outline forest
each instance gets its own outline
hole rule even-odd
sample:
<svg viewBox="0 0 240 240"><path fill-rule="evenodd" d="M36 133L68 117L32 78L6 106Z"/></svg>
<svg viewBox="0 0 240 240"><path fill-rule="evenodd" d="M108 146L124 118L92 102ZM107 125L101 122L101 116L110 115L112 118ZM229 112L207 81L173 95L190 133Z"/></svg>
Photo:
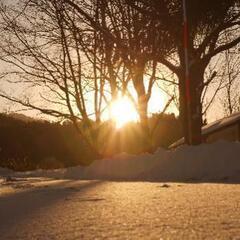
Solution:
<svg viewBox="0 0 240 240"><path fill-rule="evenodd" d="M96 160L96 156L92 153L90 148L84 142L76 131L72 123L51 123L47 121L42 121L31 119L20 119L15 116L0 114L0 166L19 171L33 170L38 169L50 169L63 168L80 165L85 166L91 164L92 161ZM129 123L122 128L116 130L113 123L109 122L105 122L101 126L94 129L89 133L92 139L98 136L102 137L94 141L102 151L102 157L109 157L124 152L131 154L139 154L146 151L146 144L143 132L140 125L136 123ZM157 129L151 139L154 146L153 151L160 147L166 148L172 143L181 137L181 125L178 119L173 114L160 116L156 114L149 119L152 127L157 120L159 123ZM86 126L79 124L82 131L87 131Z"/></svg>

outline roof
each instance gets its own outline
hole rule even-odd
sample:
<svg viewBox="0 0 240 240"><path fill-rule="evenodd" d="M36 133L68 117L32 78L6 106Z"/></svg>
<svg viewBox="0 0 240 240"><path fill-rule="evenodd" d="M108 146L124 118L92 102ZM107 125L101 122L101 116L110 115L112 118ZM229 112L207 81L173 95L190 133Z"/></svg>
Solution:
<svg viewBox="0 0 240 240"><path fill-rule="evenodd" d="M235 123L239 121L240 121L240 112L236 113L231 115L231 116L223 118L207 125L202 127L202 134L205 135L216 131L222 128L226 127Z"/></svg>
<svg viewBox="0 0 240 240"><path fill-rule="evenodd" d="M239 112L232 114L233 115L221 119L213 122L202 127L202 136L207 135L217 131L223 128L230 126L239 121L240 121L240 112ZM169 148L173 148L178 146L184 143L184 138L182 138L172 144Z"/></svg>

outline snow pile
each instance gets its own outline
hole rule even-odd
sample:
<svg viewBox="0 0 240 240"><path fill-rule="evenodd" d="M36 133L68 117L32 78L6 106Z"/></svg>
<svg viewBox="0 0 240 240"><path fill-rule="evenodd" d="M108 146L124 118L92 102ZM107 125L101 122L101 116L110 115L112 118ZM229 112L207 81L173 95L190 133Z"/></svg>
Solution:
<svg viewBox="0 0 240 240"><path fill-rule="evenodd" d="M107 179L124 180L132 180L137 179L139 175L140 175L144 172L149 172L153 166L157 164L158 160L157 158L153 158L155 155L148 154L136 155L132 155L123 153L118 155L117 155L110 159L97 160L93 162L90 166L86 167L81 166L64 169L50 170L38 170L33 172L17 173L18 176L41 177L54 178L58 178L63 179L61 178L78 179L102 179L109 180Z"/></svg>
<svg viewBox="0 0 240 240"><path fill-rule="evenodd" d="M199 146L181 146L173 150L165 152L165 156L158 160L160 160L154 168L147 174L144 176L150 179L169 180L173 181L186 180L192 181L197 180L203 181L206 180L227 180L240 181L240 143L234 142L228 142L220 141L213 144L203 144Z"/></svg>
<svg viewBox="0 0 240 240"><path fill-rule="evenodd" d="M26 176L31 176L57 178L82 179L94 179L117 180L133 180L166 181L203 181L207 180L220 181L230 180L235 181L240 181L240 143L233 143L221 141L213 144L203 144L199 146L181 146L173 150L158 149L154 154L130 155L125 153L118 155L111 159L96 160L94 163L87 167L75 167L66 169L52 170L40 170L33 172L27 172L23 174Z"/></svg>

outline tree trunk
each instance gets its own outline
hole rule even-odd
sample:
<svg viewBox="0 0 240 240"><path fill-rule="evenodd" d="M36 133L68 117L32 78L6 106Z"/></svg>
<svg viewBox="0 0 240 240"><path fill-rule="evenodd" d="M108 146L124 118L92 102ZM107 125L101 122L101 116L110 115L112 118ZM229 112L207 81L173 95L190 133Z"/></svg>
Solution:
<svg viewBox="0 0 240 240"><path fill-rule="evenodd" d="M197 145L202 143L202 133L201 131L203 123L202 120L202 108L201 97L199 97L199 95L201 96L198 91L194 91L191 95L191 103L190 108L191 122L190 126L191 136L191 144L193 145Z"/></svg>
<svg viewBox="0 0 240 240"><path fill-rule="evenodd" d="M182 127L184 139L186 144L190 144L189 133L188 113L188 109L187 102L185 84L185 78L184 74L181 74L179 77L179 101L180 105L179 108L180 116L180 120L182 124Z"/></svg>
<svg viewBox="0 0 240 240"><path fill-rule="evenodd" d="M152 141L151 139L149 126L148 119L148 96L147 96L144 84L144 74L145 66L144 64L140 64L134 68L133 83L135 89L137 93L138 101L138 109L137 109L140 119L141 127L142 129L145 151L152 151Z"/></svg>
<svg viewBox="0 0 240 240"><path fill-rule="evenodd" d="M139 66L134 68L134 72L133 81L134 87L137 93L138 101L138 109L137 109L140 119L141 125L146 129L148 129L148 119L147 115L148 107L148 101L145 89L144 82L144 66Z"/></svg>
<svg viewBox="0 0 240 240"><path fill-rule="evenodd" d="M187 144L194 145L201 144L202 140L201 128L203 124L202 119L202 106L201 97L203 89L204 75L204 71L202 67L196 66L192 66L190 70L189 80L190 82L190 96L187 96L186 91L186 82L184 74L179 75L180 109L180 115L183 122L184 136Z"/></svg>

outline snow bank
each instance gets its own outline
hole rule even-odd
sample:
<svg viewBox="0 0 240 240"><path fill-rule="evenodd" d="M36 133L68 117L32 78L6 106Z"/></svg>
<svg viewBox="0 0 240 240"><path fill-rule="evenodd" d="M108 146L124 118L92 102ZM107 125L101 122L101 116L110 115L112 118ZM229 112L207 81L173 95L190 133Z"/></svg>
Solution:
<svg viewBox="0 0 240 240"><path fill-rule="evenodd" d="M169 180L179 181L180 180L187 180L192 181L196 180L200 181L211 180L215 181L224 180L240 181L240 143L219 141L219 142L212 144L203 144L199 146L181 146L173 150L165 152L165 156L160 160L154 168L148 173L144 176L150 179Z"/></svg>
<svg viewBox="0 0 240 240"><path fill-rule="evenodd" d="M199 146L181 146L175 149L171 150L158 149L154 154L130 155L125 153L118 155L111 159L96 160L93 164L88 167L75 167L66 169L52 170L50 171L40 170L33 172L24 173L25 176L49 177L58 178L83 179L95 179L118 180L139 180L162 181L200 181L211 180L215 181L226 180L240 181L240 143L233 143L221 141L213 144L203 144Z"/></svg>
<svg viewBox="0 0 240 240"><path fill-rule="evenodd" d="M32 172L16 173L16 175L23 177L23 176L36 177L62 178L77 179L111 179L131 180L135 179L143 172L149 172L152 168L158 161L158 159L153 159L154 155L148 154L136 155L132 155L124 153L117 155L110 159L97 160L93 162L90 166L86 167L81 166L64 169L50 170L39 170Z"/></svg>

